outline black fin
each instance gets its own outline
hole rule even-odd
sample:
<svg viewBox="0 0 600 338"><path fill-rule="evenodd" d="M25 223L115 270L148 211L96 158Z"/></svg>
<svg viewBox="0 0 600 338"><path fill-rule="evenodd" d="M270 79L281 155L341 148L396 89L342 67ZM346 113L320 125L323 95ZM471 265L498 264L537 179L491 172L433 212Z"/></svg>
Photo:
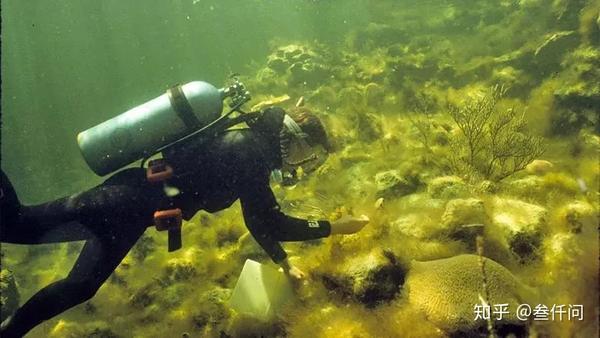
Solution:
<svg viewBox="0 0 600 338"><path fill-rule="evenodd" d="M0 169L0 216L1 220L0 224L6 224L12 219L17 216L21 208L21 204L13 187L3 170Z"/></svg>

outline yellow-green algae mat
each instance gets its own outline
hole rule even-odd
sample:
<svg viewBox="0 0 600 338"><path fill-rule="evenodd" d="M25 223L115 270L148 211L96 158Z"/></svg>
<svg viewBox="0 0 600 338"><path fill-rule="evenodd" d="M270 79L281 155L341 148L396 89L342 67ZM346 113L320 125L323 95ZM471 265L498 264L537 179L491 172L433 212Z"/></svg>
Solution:
<svg viewBox="0 0 600 338"><path fill-rule="evenodd" d="M466 254L444 259L423 262L413 261L406 280L405 289L408 293L408 299L410 304L423 311L429 320L442 329L448 332L465 331L487 326L486 322L481 319L475 320L475 306L483 304L479 297L486 297L483 281L482 271L479 262L479 256ZM498 304L508 304L509 313L504 316L502 323L519 324L525 324L516 318L515 310L519 304L530 303L534 291L518 281L512 273L501 265L487 258L482 258L485 262L484 267L488 295L487 304L493 308Z"/></svg>

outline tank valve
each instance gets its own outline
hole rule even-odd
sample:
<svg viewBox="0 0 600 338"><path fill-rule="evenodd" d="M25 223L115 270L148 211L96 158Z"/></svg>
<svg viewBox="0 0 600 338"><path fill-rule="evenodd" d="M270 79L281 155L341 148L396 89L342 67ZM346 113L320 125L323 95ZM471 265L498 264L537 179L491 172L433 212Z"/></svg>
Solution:
<svg viewBox="0 0 600 338"><path fill-rule="evenodd" d="M246 88L244 84L235 77L232 80L232 84L223 90L223 94L224 98L230 97L230 101L229 105L231 108L235 107L239 107L243 104L247 102L251 99L250 92Z"/></svg>

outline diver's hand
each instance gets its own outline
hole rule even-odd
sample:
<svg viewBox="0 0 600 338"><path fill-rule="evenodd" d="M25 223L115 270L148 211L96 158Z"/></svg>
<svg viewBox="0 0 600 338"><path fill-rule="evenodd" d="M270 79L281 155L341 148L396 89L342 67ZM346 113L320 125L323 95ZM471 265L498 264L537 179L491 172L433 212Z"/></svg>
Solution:
<svg viewBox="0 0 600 338"><path fill-rule="evenodd" d="M295 266L292 266L290 270L287 271L287 275L291 277L293 280L300 281L304 280L306 278L306 274Z"/></svg>
<svg viewBox="0 0 600 338"><path fill-rule="evenodd" d="M331 222L331 234L352 234L357 232L363 229L369 222L369 218L365 215L363 215L359 218L354 217L346 215L335 221Z"/></svg>
<svg viewBox="0 0 600 338"><path fill-rule="evenodd" d="M283 270L283 272L293 280L295 281L299 281L305 279L306 275L305 273L296 267L291 265L288 260L287 258L280 263L279 264Z"/></svg>

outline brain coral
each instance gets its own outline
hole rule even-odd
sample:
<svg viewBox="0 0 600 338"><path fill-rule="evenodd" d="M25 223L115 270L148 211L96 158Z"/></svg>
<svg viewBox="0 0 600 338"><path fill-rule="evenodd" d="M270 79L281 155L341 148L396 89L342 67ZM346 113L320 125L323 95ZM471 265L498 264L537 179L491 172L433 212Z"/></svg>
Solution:
<svg viewBox="0 0 600 338"><path fill-rule="evenodd" d="M483 286L481 269L478 262L479 257L475 255L459 255L454 257L424 262L414 262L409 272L405 286L410 304L420 309L426 314L427 318L440 328L448 332L462 332L480 329L486 326L486 322L480 319L475 321L474 305L480 304L479 295L485 297ZM518 305L526 302L523 298L526 294L527 287L521 284L510 271L490 259L484 258L489 296L488 302L492 307L492 319L497 319L493 312L495 304L508 304L509 313L501 321L493 320L496 327L511 324L523 325L515 316L515 311Z"/></svg>

